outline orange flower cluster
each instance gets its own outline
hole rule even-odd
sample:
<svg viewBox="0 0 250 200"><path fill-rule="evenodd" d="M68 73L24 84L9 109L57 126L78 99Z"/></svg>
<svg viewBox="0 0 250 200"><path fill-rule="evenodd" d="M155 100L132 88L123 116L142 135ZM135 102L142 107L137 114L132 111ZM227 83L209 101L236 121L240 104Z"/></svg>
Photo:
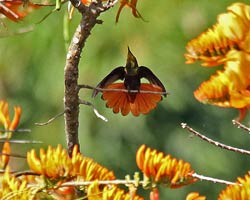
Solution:
<svg viewBox="0 0 250 200"><path fill-rule="evenodd" d="M13 200L28 199L33 199L34 195L31 188L27 188L27 182L23 180L18 179L10 174L9 170L7 167L4 174L0 175L1 190L0 191L0 199L9 199Z"/></svg>
<svg viewBox="0 0 250 200"><path fill-rule="evenodd" d="M5 141L2 148L2 152L0 154L0 169L5 169L7 166L9 162L11 150L10 144L7 140L6 143Z"/></svg>
<svg viewBox="0 0 250 200"><path fill-rule="evenodd" d="M87 192L88 200L131 200L129 199L138 200L143 200L143 198L135 194L128 193L123 190L119 188L115 185L107 185L103 187L105 188L100 189L98 182L99 181L95 181L89 186Z"/></svg>
<svg viewBox="0 0 250 200"><path fill-rule="evenodd" d="M19 106L15 106L14 109L14 116L13 120L10 120L10 118L8 108L8 103L4 101L0 101L0 124L2 124L5 130L7 130L14 131L17 126L19 122L21 114L21 108ZM11 135L7 136L10 137L11 137Z"/></svg>
<svg viewBox="0 0 250 200"><path fill-rule="evenodd" d="M63 197L69 196L69 199L76 198L75 194L74 186L63 186L62 184L68 181L93 181L92 184L79 189L83 189L87 191L87 198L90 200L130 200L132 196L134 200L144 200L135 194L135 191L133 194L127 193L123 190L119 189L116 185L105 185L101 186L98 182L98 180L104 181L109 180L111 181L115 179L114 173L96 163L91 159L83 156L78 152L78 148L76 145L73 150L72 157L68 157L66 150L62 149L61 145L58 145L56 149L49 146L46 152L42 149L40 151L40 157L38 158L34 150L27 153L27 158L28 164L31 170L41 176L37 177L31 181L34 185L40 177L40 181L45 180L41 177L43 177L51 184L46 187L50 194L50 196L56 197L59 199L64 199ZM25 180L30 180L30 177L24 176ZM41 191L37 191L38 196Z"/></svg>
<svg viewBox="0 0 250 200"><path fill-rule="evenodd" d="M165 156L163 152L157 152L157 150L154 150L149 148L144 145L142 145L138 150L136 156L136 161L137 165L139 168L144 174L146 176L155 183L157 183L165 185L171 188L176 188L189 184L193 183L198 179L191 177L194 172L191 168L190 164L181 160L177 160L176 158L172 158L171 155L166 155Z"/></svg>
<svg viewBox="0 0 250 200"><path fill-rule="evenodd" d="M195 39L191 40L186 46L187 52L185 55L187 64L192 63L198 60L203 61L203 66L213 66L225 63L228 59L224 59L226 55L229 51L233 49L238 50L242 50L249 53L249 33L248 35L250 29L249 24L250 19L249 16L250 10L250 6L243 3L235 3L228 7L227 12L222 14L218 16L218 22L214 26L203 33Z"/></svg>
<svg viewBox="0 0 250 200"><path fill-rule="evenodd" d="M137 18L142 18L141 14L139 12L136 8L137 2L139 0L120 0L120 6L117 13L116 18L116 22L118 22L120 14L122 10L125 6L129 6L127 7L131 8L133 16Z"/></svg>
<svg viewBox="0 0 250 200"><path fill-rule="evenodd" d="M7 139L5 143L3 145L2 150L0 154L0 169L5 169L8 164L9 160L9 156L11 152L10 144L8 141L8 139L10 139L12 135L12 132L7 132L10 131L12 131L16 129L20 120L21 114L21 109L19 106L15 106L14 109L14 116L12 120L10 120L8 105L8 103L4 101L0 101L0 126L1 124L6 132L2 133L0 131L0 138L5 138Z"/></svg>
<svg viewBox="0 0 250 200"><path fill-rule="evenodd" d="M186 198L186 200L206 200L206 197L204 196L200 196L200 194L196 192L192 192L188 194Z"/></svg>
<svg viewBox="0 0 250 200"><path fill-rule="evenodd" d="M70 179L78 177L86 181L99 180L113 180L115 177L112 171L110 171L92 160L93 159L82 156L83 155L78 152L78 148L79 147L75 146L71 157L69 157L66 150L62 149L62 145L58 145L55 149L49 146L46 152L42 147L40 150L40 157L38 158L34 149L33 149L27 153L27 161L29 166L31 170L38 174L42 175L48 178L53 179L63 178Z"/></svg>
<svg viewBox="0 0 250 200"><path fill-rule="evenodd" d="M130 94L126 92L116 92L104 91L102 97L103 99L107 101L106 106L109 108L113 108L113 113L117 113L121 112L123 116L127 116L130 111L134 116L138 116L141 114L146 114L150 112L151 110L156 108L158 102L162 100L162 98L160 94L143 93L137 93L134 101L132 103L131 101ZM144 83L143 82L140 86L140 90L151 91L162 92L162 88L156 85ZM108 89L125 89L125 87L123 83L113 83L115 84L111 84L106 87Z"/></svg>
<svg viewBox="0 0 250 200"><path fill-rule="evenodd" d="M250 108L250 67L249 69L250 61L250 33L250 6L242 3L235 3L228 7L227 12L219 15L217 24L197 38L190 41L187 45L187 52L185 55L186 59L186 63L190 64L198 60L203 61L203 66L214 66L224 64L224 70L220 70L207 81L202 83L201 85L194 93L195 98L201 102L224 107L231 107L239 109L240 111L239 121L244 118L246 110Z"/></svg>
<svg viewBox="0 0 250 200"><path fill-rule="evenodd" d="M13 21L19 21L23 19L29 12L33 10L41 7L41 5L37 5L32 3L28 1L16 0L10 0L8 1L4 1L0 3L0 14L2 14L6 16L8 18Z"/></svg>
<svg viewBox="0 0 250 200"><path fill-rule="evenodd" d="M137 5L137 1L139 0L120 0L120 5L117 12L116 17L116 24L119 20L119 19L121 12L123 9L123 8L127 6L128 7L132 10L132 14L135 18L139 18L143 19L143 18L139 12L136 7ZM82 3L87 6L93 1L91 0L81 0ZM69 12L70 16L71 19L72 15L72 14L74 10L74 8L72 7ZM109 0L102 0L102 2L106 2Z"/></svg>
<svg viewBox="0 0 250 200"><path fill-rule="evenodd" d="M250 196L250 173L247 173L244 178L239 177L236 182L236 185L231 185L227 186L227 188L220 193L218 200L248 200Z"/></svg>

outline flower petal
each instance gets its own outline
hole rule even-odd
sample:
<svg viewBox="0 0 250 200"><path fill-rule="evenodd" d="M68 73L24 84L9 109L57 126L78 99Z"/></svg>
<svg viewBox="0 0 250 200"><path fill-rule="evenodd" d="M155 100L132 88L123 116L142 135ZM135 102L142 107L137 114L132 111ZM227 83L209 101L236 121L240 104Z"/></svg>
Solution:
<svg viewBox="0 0 250 200"><path fill-rule="evenodd" d="M250 55L241 51L230 51L227 56L228 60L231 59L231 61L228 61L225 66L223 71L220 70L207 81L203 82L200 86L194 93L195 98L203 103L207 103L223 107L231 107L239 109L245 108L250 106L250 68L248 67L250 64Z"/></svg>
<svg viewBox="0 0 250 200"><path fill-rule="evenodd" d="M220 193L218 200L223 200L227 199L234 200L245 200L249 199L250 193L250 173L246 174L244 178L238 177L238 178L235 185L231 185L227 186L227 188Z"/></svg>
<svg viewBox="0 0 250 200"><path fill-rule="evenodd" d="M143 172L146 177L150 178L153 182L152 184L163 184L167 186L172 188L176 188L180 187L184 185L190 184L196 181L198 179L193 178L192 175L194 172L191 168L190 164L185 162L182 160L178 160L175 158L173 158L169 155L165 155L161 152L158 152L154 149L149 148L144 145L142 145L138 150L136 155L136 159L137 165L142 172Z"/></svg>
<svg viewBox="0 0 250 200"><path fill-rule="evenodd" d="M249 17L250 13L250 6L242 3L234 3L228 8L228 12L222 14L218 16L217 23L199 36L188 43L186 47L187 51L185 55L186 61L189 64L199 60L203 61L202 66L214 66L222 64L227 61L225 58L227 54L230 50L241 50L246 52L250 52L250 38L249 34L250 28L250 21Z"/></svg>

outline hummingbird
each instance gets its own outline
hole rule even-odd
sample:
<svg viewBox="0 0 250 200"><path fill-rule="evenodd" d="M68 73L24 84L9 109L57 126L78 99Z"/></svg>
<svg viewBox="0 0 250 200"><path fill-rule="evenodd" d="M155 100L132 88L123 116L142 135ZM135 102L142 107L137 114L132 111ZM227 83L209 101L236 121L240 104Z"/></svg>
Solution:
<svg viewBox="0 0 250 200"><path fill-rule="evenodd" d="M125 89L129 92L103 91L102 99L107 101L106 107L113 108L113 112L117 113L121 111L122 115L127 115L131 111L134 116L137 116L142 113L147 114L151 110L155 108L157 103L162 100L162 95L166 98L167 94L166 89L162 83L152 71L148 68L144 66L139 66L136 57L132 53L128 47L127 59L125 67L120 66L111 71L95 88L117 89ZM96 89L93 92L92 97L94 97L100 92ZM142 77L149 81L149 83L141 83ZM149 91L149 93L141 93L140 90ZM122 80L122 83L113 83L119 80ZM159 93L152 93L157 92Z"/></svg>

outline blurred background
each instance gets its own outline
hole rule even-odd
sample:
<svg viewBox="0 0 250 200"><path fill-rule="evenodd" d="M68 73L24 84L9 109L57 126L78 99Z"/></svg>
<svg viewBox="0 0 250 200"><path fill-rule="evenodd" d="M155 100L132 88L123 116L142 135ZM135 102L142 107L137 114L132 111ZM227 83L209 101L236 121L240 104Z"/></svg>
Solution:
<svg viewBox="0 0 250 200"><path fill-rule="evenodd" d="M125 65L128 45L140 64L149 67L159 78L164 84L170 95L158 104L157 108L148 114L137 117L130 115L124 117L119 114L113 114L112 110L105 107L105 102L101 100L100 95L92 100L90 90L81 90L80 97L93 103L101 114L109 119L107 123L97 118L90 107L80 106L80 133L81 152L85 155L91 157L101 164L114 171L117 177L121 179L128 174L132 175L138 169L135 162L136 151L142 143L177 158L190 162L194 170L199 174L231 181L235 181L238 176L243 176L250 169L249 164L250 157L221 149L213 146L191 135L179 125L184 122L209 137L226 144L245 149L249 148L249 135L232 124L231 120L238 116L238 111L233 109L225 109L208 105L203 105L194 99L193 92L197 87L213 73L222 67L208 68L202 68L199 63L186 66L184 56L186 43L196 37L216 22L217 15L225 11L228 6L235 1L229 0L218 1L194 0L169 0L147 1L139 0L137 7L146 22L133 17L130 9L126 8L121 13L119 23L115 24L115 17L119 4L99 17L105 22L101 25L96 25L87 41L79 67L79 83L88 84L94 86L115 67ZM32 133L20 133L14 134L14 139L26 139L43 141L42 145L12 145L13 151L25 155L27 149L45 147L49 145L55 146L60 143L66 147L63 116L50 124L40 127L33 124L37 122L45 122L50 118L63 111L64 69L66 55L65 44L63 37L63 16L66 9L65 4L61 10L50 15L46 20L37 24L52 8L45 8L36 11L23 21L16 23L1 19L0 24L0 98L8 101L11 107L18 105L22 106L23 112L19 128L30 128ZM185 199L188 192L197 191L211 199L216 199L220 191L227 186L203 181L178 189L160 188L160 199ZM9 37L3 37L10 32L26 28L30 25L34 25L34 31ZM13 169L27 169L25 162L21 159L12 159ZM70 25L70 34L72 35L80 19L76 11ZM149 191L139 190L139 194L148 199ZM249 116L243 122L249 126Z"/></svg>

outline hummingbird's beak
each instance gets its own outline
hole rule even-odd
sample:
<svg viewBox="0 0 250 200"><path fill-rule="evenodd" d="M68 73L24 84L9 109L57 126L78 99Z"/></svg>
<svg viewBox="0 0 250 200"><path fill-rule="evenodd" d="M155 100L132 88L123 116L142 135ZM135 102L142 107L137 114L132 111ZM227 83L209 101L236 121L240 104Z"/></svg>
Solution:
<svg viewBox="0 0 250 200"><path fill-rule="evenodd" d="M133 68L138 66L137 61L135 57L130 50L128 46L127 62L126 66L131 66L129 67Z"/></svg>

